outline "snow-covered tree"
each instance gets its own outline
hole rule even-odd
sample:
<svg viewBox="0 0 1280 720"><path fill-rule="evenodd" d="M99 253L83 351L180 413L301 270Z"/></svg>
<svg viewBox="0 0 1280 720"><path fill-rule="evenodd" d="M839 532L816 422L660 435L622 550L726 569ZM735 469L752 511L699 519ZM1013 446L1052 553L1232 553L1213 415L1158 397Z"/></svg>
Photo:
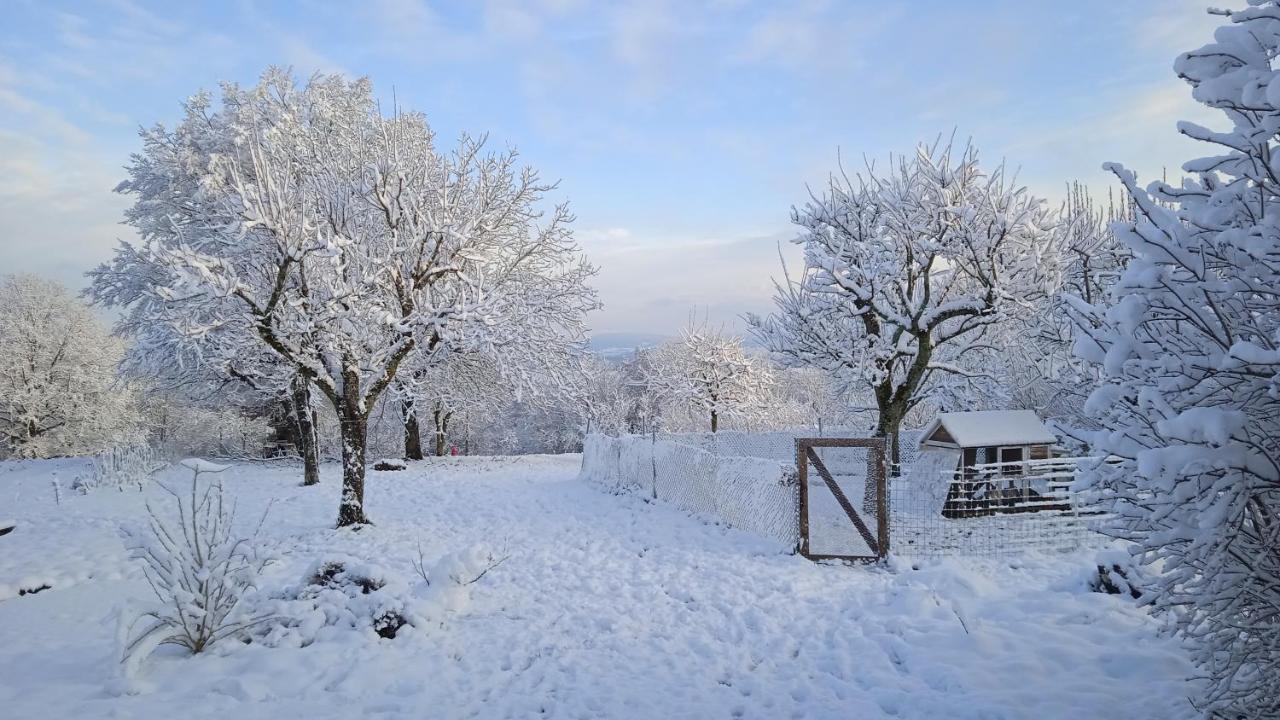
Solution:
<svg viewBox="0 0 1280 720"><path fill-rule="evenodd" d="M628 431L628 416L633 404L633 393L630 387L631 379L625 367L591 356L583 367L587 378L587 388L584 401L588 430L593 433L620 435Z"/></svg>
<svg viewBox="0 0 1280 720"><path fill-rule="evenodd" d="M750 357L744 349L741 340L697 323L691 323L683 329L678 337L665 343L653 352L646 382L655 394L667 401L707 419L710 431L716 433L722 420L734 419L745 420L758 416L764 409L773 380L771 368L762 359Z"/></svg>
<svg viewBox="0 0 1280 720"><path fill-rule="evenodd" d="M1134 541L1140 559L1154 569L1147 597L1196 649L1195 658L1210 682L1201 703L1208 715L1226 718L1280 717L1280 292L1280 68L1280 2L1252 0L1247 9L1223 14L1230 22L1215 32L1214 42L1177 58L1175 72L1192 86L1194 99L1223 113L1227 128L1218 132L1186 121L1177 126L1181 134L1212 146L1211 154L1181 166L1191 177L1178 186L1156 181L1143 191L1130 171L1110 165L1135 202L1135 220L1117 224L1115 231L1134 256L1108 296L1095 305L1077 298L1077 353L1098 365L1103 381L1085 407L1104 429L1091 435L1094 451L1119 458L1095 473L1091 485L1113 518L1112 530Z"/></svg>
<svg viewBox="0 0 1280 720"><path fill-rule="evenodd" d="M117 377L117 366L123 354L123 343L107 334L87 307L69 295L61 285L25 274L0 278L0 453L26 457L92 453L112 445L139 441L143 435L134 392Z"/></svg>
<svg viewBox="0 0 1280 720"><path fill-rule="evenodd" d="M930 398L957 407L980 406L991 391L989 329L1003 319L1011 307L1044 293L1056 280L1058 254L1053 246L1052 221L1043 203L1014 182L1002 166L983 170L974 146L921 145L913 156L892 158L884 172L869 164L863 174L832 176L824 193L792 211L792 219L802 230L796 241L805 249L805 266L799 277L778 283L775 314L748 317L753 329L778 360L786 364L819 368L835 375L852 394L869 385L878 410L875 434L890 437L894 466L898 464L897 432L907 413Z"/></svg>
<svg viewBox="0 0 1280 720"><path fill-rule="evenodd" d="M652 386L648 380L655 374L657 348L638 348L632 358L622 364L621 369L625 391L626 405L624 420L625 432L635 434L650 434L658 430L662 419L662 399L659 388Z"/></svg>
<svg viewBox="0 0 1280 720"><path fill-rule="evenodd" d="M768 405L767 417L769 427L779 429L807 427L820 431L851 424L859 424L860 414L830 375L822 370L806 367L794 367L775 372L774 394Z"/></svg>
<svg viewBox="0 0 1280 720"><path fill-rule="evenodd" d="M1074 328L1067 297L1079 297L1089 303L1098 302L1119 276L1128 261L1129 253L1110 230L1114 222L1132 218L1126 205L1109 201L1105 208L1096 204L1086 189L1073 183L1059 212L1056 230L1061 256L1061 283L1057 291L1022 307L1011 319L995 328L1005 370L1002 382L1008 387L1013 407L1035 409L1042 417L1059 419L1059 425L1077 427L1088 422L1083 416L1084 401L1099 378L1096 370L1073 354Z"/></svg>
<svg viewBox="0 0 1280 720"><path fill-rule="evenodd" d="M428 420L435 456L445 455L451 422L459 415L490 415L514 400L519 387L500 372L500 364L493 356L483 353L449 353L432 359L431 363L416 371L403 373L403 381L396 387L396 393L406 411L406 456L410 459L421 459L421 452L416 458L411 457L409 432L424 416Z"/></svg>
<svg viewBox="0 0 1280 720"><path fill-rule="evenodd" d="M368 418L405 363L416 354L487 349L513 325L527 334L581 336L583 314L597 303L585 281L594 270L581 259L568 226L572 215L561 205L544 214L541 205L551 186L517 164L516 152L487 153L483 141L464 137L452 152L440 152L423 115L410 112L381 113L369 81L319 75L300 87L287 72L273 68L252 88L224 85L220 107L203 93L185 103L185 117L175 129L157 127L143 132L143 151L134 158L119 190L136 198L126 217L142 236L141 244L122 244L114 260L94 273L95 298L127 309L119 329L146 346L157 336L226 333L255 340L309 383L333 408L342 434L343 488L338 525L362 524ZM240 344L220 341L206 350L231 353Z"/></svg>
<svg viewBox="0 0 1280 720"><path fill-rule="evenodd" d="M228 401L225 392L211 397L198 398L186 393L148 388L140 402L149 441L164 455L170 457L196 456L213 457L258 457L272 435L272 427L266 418L252 408Z"/></svg>

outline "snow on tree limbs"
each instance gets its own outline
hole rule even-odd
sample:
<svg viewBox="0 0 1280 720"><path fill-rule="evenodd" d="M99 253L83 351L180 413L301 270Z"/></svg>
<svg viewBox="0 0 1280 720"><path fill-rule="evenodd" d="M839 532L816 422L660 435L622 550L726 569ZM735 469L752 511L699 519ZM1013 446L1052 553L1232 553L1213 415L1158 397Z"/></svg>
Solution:
<svg viewBox="0 0 1280 720"><path fill-rule="evenodd" d="M1280 76L1272 61L1280 50L1280 3L1254 0L1246 10L1224 13L1229 23L1214 33L1215 42L1178 57L1175 72L1192 86L1194 99L1222 111L1232 130L1217 133L1185 122L1178 126L1183 135L1224 148L1217 154L1183 165L1192 176L1178 185L1157 182L1142 190L1132 172L1109 164L1134 201L1134 217L1114 227L1133 257L1107 297L1091 304L1078 296L1070 300L1077 328L1076 353L1096 366L1101 380L1084 407L1104 429L1089 436L1095 452L1116 456L1118 464L1099 468L1088 481L1097 501L1112 512L1112 532L1133 541L1140 560L1158 570L1146 597L1191 644L1208 684L1194 701L1213 717L1274 717L1280 713L1280 426L1280 299L1274 289L1280 285L1280 158L1274 151L1280 112Z"/></svg>
<svg viewBox="0 0 1280 720"><path fill-rule="evenodd" d="M118 190L135 196L126 218L143 236L139 246L122 245L113 262L93 272L95 300L127 308L119 330L141 339L143 348L185 343L199 346L202 362L227 363L266 349L314 385L333 407L343 428L344 488L340 525L363 521L364 444L369 413L405 364L493 348L515 325L536 338L581 338L583 314L597 303L585 282L595 270L581 259L567 224L573 219L563 205L546 216L538 207L551 187L529 169L518 167L515 152L488 153L482 139L463 137L453 152L440 153L423 115L398 110L386 117L378 109L369 81L319 75L300 87L286 71L272 69L251 89L225 84L219 108L203 93L186 104L186 118L172 130L159 127L143 132L144 147Z"/></svg>
<svg viewBox="0 0 1280 720"><path fill-rule="evenodd" d="M805 251L805 266L798 278L785 277L777 286L775 315L748 317L755 332L778 359L788 364L821 368L837 376L850 391L866 384L872 387L879 414L877 433L895 437L903 416L930 398L942 404L968 391L964 403L999 392L991 384L994 349L987 330L1007 318L1010 308L1049 291L1056 282L1058 257L1052 220L1043 203L1007 177L1002 166L988 172L981 169L975 147L938 143L920 146L913 156L893 158L883 173L868 162L864 173L851 177L843 172L831 178L825 191L791 213Z"/></svg>

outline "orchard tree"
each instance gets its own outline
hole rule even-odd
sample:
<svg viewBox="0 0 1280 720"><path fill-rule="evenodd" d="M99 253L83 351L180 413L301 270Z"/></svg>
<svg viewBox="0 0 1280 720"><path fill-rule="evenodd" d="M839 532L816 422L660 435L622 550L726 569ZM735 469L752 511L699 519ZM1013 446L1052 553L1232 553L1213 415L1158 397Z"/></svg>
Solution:
<svg viewBox="0 0 1280 720"><path fill-rule="evenodd" d="M99 325L90 309L69 295L61 285L26 274L0 277L0 454L34 457L91 453L114 444L141 441L143 434L134 392L118 379L117 368L125 348Z"/></svg>
<svg viewBox="0 0 1280 720"><path fill-rule="evenodd" d="M338 525L367 523L363 500L369 414L396 378L401 365L418 353L486 347L509 323L572 336L582 335L582 316L597 303L585 282L593 270L581 258L568 226L572 215L561 205L544 214L542 204L551 187L518 163L515 152L488 153L482 141L464 136L452 151L440 152L423 115L397 109L384 116L367 81L317 75L301 88L284 70L271 69L253 89L225 84L219 107L204 93L188 101L180 125L143 131L143 151L134 157L120 190L136 199L126 218L141 234L140 244L122 244L114 261L94 273L95 297L126 309L121 329L146 341L149 334L174 332L191 337L216 332L251 338L299 375L331 405L340 426L343 479ZM215 343L215 351L233 352L236 343Z"/></svg>
<svg viewBox="0 0 1280 720"><path fill-rule="evenodd" d="M1002 378L1016 407L1035 409L1042 417L1058 419L1063 430L1093 424L1084 415L1083 408L1088 395L1099 379L1096 369L1073 354L1074 326L1068 299L1077 297L1090 304L1100 302L1128 263L1129 252L1118 240L1111 228L1114 223L1133 219L1127 203L1098 206L1082 186L1073 183L1059 212L1056 231L1061 252L1061 283L1057 291L1025 305L1010 320L997 328L997 343L1006 370Z"/></svg>
<svg viewBox="0 0 1280 720"><path fill-rule="evenodd" d="M689 323L677 338L663 344L652 353L646 383L657 396L681 408L700 413L706 418L711 432L717 432L722 419L749 419L758 416L766 407L768 394L773 382L772 372L766 363L748 356L740 339L709 328L704 324Z"/></svg>
<svg viewBox="0 0 1280 720"><path fill-rule="evenodd" d="M516 397L517 387L503 376L495 359L484 353L443 353L426 366L415 372L405 374L405 380L397 388L402 407L409 408L406 414L406 458L422 460L421 447L416 458L410 452L410 428L419 425L419 414L424 414L429 418L434 454L441 457L447 453L447 440L451 423L457 415L481 416L494 414Z"/></svg>
<svg viewBox="0 0 1280 720"><path fill-rule="evenodd" d="M295 368L250 333L241 332L233 325L211 323L192 332L183 324L156 321L147 312L133 312L120 319L115 333L130 340L120 367L124 376L147 385L149 392L180 395L200 405L261 409L264 404L284 408L303 466L303 485L319 485L319 448L311 384ZM138 299L137 289L151 282L160 283L169 275L167 268L158 263L158 256L135 253L132 247L124 244L111 265L104 265L88 273L93 281L83 294L106 306L126 306ZM198 179L174 175L174 185L184 184L189 192ZM158 427L157 434L164 436L165 430Z"/></svg>
<svg viewBox="0 0 1280 720"><path fill-rule="evenodd" d="M587 432L617 436L629 432L627 419L635 400L630 385L632 381L627 366L615 364L595 356L590 356L584 365L587 383L583 401Z"/></svg>
<svg viewBox="0 0 1280 720"><path fill-rule="evenodd" d="M878 414L875 435L889 437L895 471L900 459L897 437L904 416L930 398L962 408L980 402L992 391L990 329L1005 318L1010 308L1042 295L1056 282L1057 260L1051 219L1042 202L1008 176L1003 166L982 170L974 146L921 145L914 156L892 158L884 172L868 164L864 174L832 176L825 191L792 212L792 221L802 229L797 241L805 250L805 265L799 277L777 283L776 312L768 317L748 316L754 331L781 363L818 368L835 375L851 394L868 385L872 389Z"/></svg>
<svg viewBox="0 0 1280 720"><path fill-rule="evenodd" d="M1184 121L1177 127L1183 135L1211 146L1210 154L1181 166L1191 177L1178 185L1154 182L1144 191L1129 170L1110 165L1135 202L1135 218L1115 228L1133 257L1108 295L1094 303L1077 298L1077 353L1096 364L1103 380L1085 407L1104 428L1091 436L1094 451L1118 460L1097 470L1090 483L1112 520L1112 531L1135 542L1139 560L1154 570L1147 598L1197 649L1194 657L1210 682L1200 707L1213 718L1280 717L1280 197L1280 71L1274 65L1280 50L1280 2L1256 0L1245 10L1221 13L1229 22L1214 33L1214 42L1178 57L1174 68L1200 103L1222 112L1226 129L1217 131Z"/></svg>
<svg viewBox="0 0 1280 720"><path fill-rule="evenodd" d="M484 343L459 343L438 346L435 351L414 353L397 383L406 422L406 448L410 446L410 429L420 421L419 413L430 413L436 455L444 454L450 424L458 417L496 417L514 402L521 402L530 409L543 410L564 405L581 408L589 381L585 365L588 357L584 338L580 334L564 332L558 322L547 323L547 316L512 312L504 325L487 328ZM521 270L507 278L508 300L515 300L513 307L536 306L551 314L558 298L544 287L540 275Z"/></svg>
<svg viewBox="0 0 1280 720"><path fill-rule="evenodd" d="M800 427L813 427L821 434L831 428L848 424L855 421L856 413L850 398L840 392L834 379L822 370L806 367L793 367L775 373L776 381L768 412L771 426L780 429Z"/></svg>

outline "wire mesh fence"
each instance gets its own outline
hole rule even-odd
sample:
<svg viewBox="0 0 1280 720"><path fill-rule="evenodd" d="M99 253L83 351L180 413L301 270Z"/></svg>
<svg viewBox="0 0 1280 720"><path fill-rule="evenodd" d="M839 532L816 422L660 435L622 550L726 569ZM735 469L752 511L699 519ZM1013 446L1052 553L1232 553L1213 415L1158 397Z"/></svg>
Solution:
<svg viewBox="0 0 1280 720"><path fill-rule="evenodd" d="M756 456L715 454L716 443L689 444L660 436L630 436L614 437L591 435L585 439L582 478L610 491L629 494L672 504L687 511L711 515L728 525L772 538L793 549L798 541L797 509L794 452L785 460Z"/></svg>
<svg viewBox="0 0 1280 720"><path fill-rule="evenodd" d="M1060 457L1005 463L984 463L961 467L961 451L919 447L920 432L904 431L900 436L900 471L887 482L888 533L893 554L909 556L999 556L1034 551L1064 551L1107 542L1096 530L1100 517L1079 506L1070 489L1078 465L1093 459ZM769 537L798 550L801 540L796 440L814 434L809 430L760 433L731 432L613 437L591 435L585 441L582 478L610 490L670 503L691 512L707 514L728 525ZM862 556L872 550L825 481L816 473L809 473L806 514L811 555ZM847 500L866 518L876 518L867 472L867 448L847 447L813 447ZM865 437L866 432L849 430L830 433L837 437Z"/></svg>
<svg viewBox="0 0 1280 720"><path fill-rule="evenodd" d="M1015 554L1031 550L1067 551L1084 546L1105 544L1106 538L1095 531L1100 517L1078 503L1070 488L1078 467L1092 458L1054 458L1002 463L985 463L961 467L959 451L930 449L920 453L914 463L890 483L891 523L896 552L906 555L994 555Z"/></svg>
<svg viewBox="0 0 1280 720"><path fill-rule="evenodd" d="M845 559L872 560L884 557L888 551L885 443L883 439L847 438L805 438L796 440L797 466L799 473L800 552L811 559Z"/></svg>

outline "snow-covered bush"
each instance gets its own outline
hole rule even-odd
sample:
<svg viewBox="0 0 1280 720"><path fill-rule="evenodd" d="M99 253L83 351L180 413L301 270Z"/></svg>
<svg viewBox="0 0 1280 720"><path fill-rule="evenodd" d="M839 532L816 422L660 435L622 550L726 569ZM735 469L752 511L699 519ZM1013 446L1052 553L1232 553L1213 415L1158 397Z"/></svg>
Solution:
<svg viewBox="0 0 1280 720"><path fill-rule="evenodd" d="M273 429L266 418L251 416L238 407L202 407L178 398L167 398L150 404L150 420L153 440L169 457L188 455L208 457L261 457L263 448L272 435Z"/></svg>
<svg viewBox="0 0 1280 720"><path fill-rule="evenodd" d="M1132 172L1112 166L1136 204L1135 220L1114 227L1134 256L1104 302L1091 304L1077 297L1077 354L1100 367L1102 379L1084 408L1104 427L1090 437L1095 453L1116 455L1119 463L1101 466L1087 482L1113 517L1112 532L1135 542L1140 562L1154 569L1147 595L1194 649L1194 658L1210 681L1201 703L1207 713L1227 718L1280 716L1280 293L1280 156L1276 143L1280 122L1280 71L1272 67L1280 49L1280 1L1251 0L1247 9L1224 14L1231 22L1215 31L1213 43L1178 57L1174 68L1192 87L1195 100L1222 111L1230 128L1220 132L1184 121L1180 133L1213 146L1212 155L1182 165L1193 176L1178 186L1156 181L1143 191Z"/></svg>
<svg viewBox="0 0 1280 720"><path fill-rule="evenodd" d="M384 639L395 639L405 627L424 629L439 625L452 614L465 610L473 585L506 560L485 546L473 546L444 556L428 565L421 554L411 561L421 582L413 583L382 566L351 557L328 557L313 564L299 584L285 589L272 604L272 621L256 628L252 640L270 647L305 647L340 633L354 631L372 634Z"/></svg>
<svg viewBox="0 0 1280 720"><path fill-rule="evenodd" d="M275 620L257 633L256 641L272 647L285 645L303 647L323 638L329 629L370 631L384 638L394 638L399 630L409 622L406 618L410 592L409 584L392 576L385 568L350 558L344 557L320 560L307 572L302 584L285 590L283 602L278 604Z"/></svg>
<svg viewBox="0 0 1280 720"><path fill-rule="evenodd" d="M1096 571L1090 580L1090 589L1095 592L1117 595L1126 595L1135 599L1141 598L1143 593L1143 584L1140 578L1140 570L1134 565L1132 557L1122 551L1109 550L1099 553L1096 559Z"/></svg>
<svg viewBox="0 0 1280 720"><path fill-rule="evenodd" d="M92 457L92 462L88 475L77 477L72 486L74 490L83 493L102 488L114 488L121 490L128 488L142 489L156 471L164 467L165 462L155 448L148 445L126 445L112 447Z"/></svg>
<svg viewBox="0 0 1280 720"><path fill-rule="evenodd" d="M158 508L148 503L149 527L145 530L124 530L132 555L143 564L143 572L158 602L132 618L122 613L120 634L122 663L127 678L156 647L163 644L177 645L197 654L223 639L240 635L266 619L246 601L255 591L257 577L266 563L256 550L253 537L242 537L234 531L235 507L226 500L220 481L200 476L217 473L227 468L200 460L185 460L182 464L193 472L189 490L160 485L173 501L169 508Z"/></svg>

